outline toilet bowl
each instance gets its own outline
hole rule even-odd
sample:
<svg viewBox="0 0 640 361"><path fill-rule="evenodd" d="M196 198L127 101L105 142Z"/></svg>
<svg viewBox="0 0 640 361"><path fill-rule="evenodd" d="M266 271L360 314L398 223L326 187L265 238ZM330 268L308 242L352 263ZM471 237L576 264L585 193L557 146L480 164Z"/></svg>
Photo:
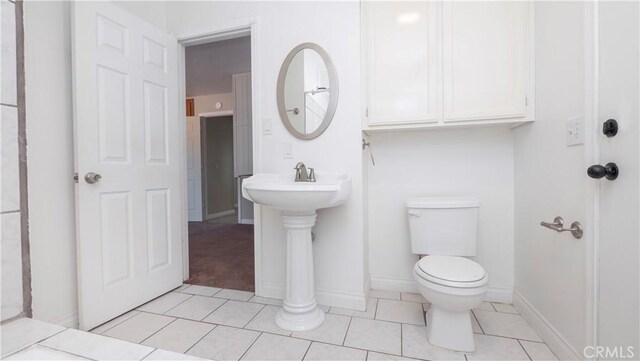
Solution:
<svg viewBox="0 0 640 361"><path fill-rule="evenodd" d="M436 346L459 351L471 352L475 351L470 310L477 307L483 302L488 286L488 276L482 267L473 261L463 257L433 255L421 258L414 266L414 278L420 292L426 300L432 304L427 316L427 336L430 343Z"/></svg>

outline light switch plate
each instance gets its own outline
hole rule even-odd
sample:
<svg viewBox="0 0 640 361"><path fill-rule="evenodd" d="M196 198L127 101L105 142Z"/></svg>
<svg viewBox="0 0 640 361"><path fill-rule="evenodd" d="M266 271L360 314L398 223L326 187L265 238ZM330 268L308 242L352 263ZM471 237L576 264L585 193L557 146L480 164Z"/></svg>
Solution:
<svg viewBox="0 0 640 361"><path fill-rule="evenodd" d="M270 118L264 118L263 121L263 134L266 135L272 135L272 119Z"/></svg>
<svg viewBox="0 0 640 361"><path fill-rule="evenodd" d="M585 138L585 130L584 117L575 117L567 120L566 123L566 140L567 146L572 146L584 144Z"/></svg>
<svg viewBox="0 0 640 361"><path fill-rule="evenodd" d="M283 145L283 158L286 159L293 159L293 157L292 144L289 142L284 142Z"/></svg>

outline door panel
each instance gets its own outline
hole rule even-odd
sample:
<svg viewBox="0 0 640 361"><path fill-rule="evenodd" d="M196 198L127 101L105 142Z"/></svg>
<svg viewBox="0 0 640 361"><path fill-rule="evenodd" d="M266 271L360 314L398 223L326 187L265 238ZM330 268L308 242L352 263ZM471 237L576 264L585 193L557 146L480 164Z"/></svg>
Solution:
<svg viewBox="0 0 640 361"><path fill-rule="evenodd" d="M444 2L443 7L443 47L444 81L444 121L459 121L490 118L525 117L525 70L526 18L525 13L526 2L507 1L486 2Z"/></svg>
<svg viewBox="0 0 640 361"><path fill-rule="evenodd" d="M242 197L241 186L242 179L253 174L253 167L252 102L251 73L240 73L232 75L232 83L234 103L234 113L233 118L234 126L233 130L234 158L234 176L238 185L236 188L237 194L236 198L238 206L238 223L253 223L253 202L249 201Z"/></svg>
<svg viewBox="0 0 640 361"><path fill-rule="evenodd" d="M439 72L440 62L439 19L440 3L436 2L372 2L364 3L367 22L367 49L368 59L367 79L369 92L368 97L368 123L372 125L395 124L436 121L438 112Z"/></svg>
<svg viewBox="0 0 640 361"><path fill-rule="evenodd" d="M625 353L627 346L635 346L635 359L640 353L638 342L640 338L639 308L640 302L640 272L638 256L640 252L640 233L639 228L640 211L639 176L640 156L640 126L640 6L638 2L599 2L599 118L602 122L610 118L616 119L620 127L617 136L608 138L601 134L600 163L616 162L620 169L620 176L613 181L600 180L600 213L599 270L598 343L603 346L622 347Z"/></svg>
<svg viewBox="0 0 640 361"><path fill-rule="evenodd" d="M202 178L202 166L201 133L200 118L196 116L187 117L187 173L188 207L188 221L203 221L204 218Z"/></svg>
<svg viewBox="0 0 640 361"><path fill-rule="evenodd" d="M100 2L76 2L74 6L73 47L76 169L80 177L76 189L80 329L87 330L130 310L182 284L182 255L180 191L180 162L177 81L177 40L112 4ZM83 178L89 172L99 173L103 177L92 185Z"/></svg>

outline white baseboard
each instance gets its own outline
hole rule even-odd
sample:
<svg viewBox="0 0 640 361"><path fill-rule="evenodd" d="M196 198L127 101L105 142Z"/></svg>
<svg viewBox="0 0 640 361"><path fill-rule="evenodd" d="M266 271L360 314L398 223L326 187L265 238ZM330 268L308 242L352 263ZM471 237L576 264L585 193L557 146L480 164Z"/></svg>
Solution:
<svg viewBox="0 0 640 361"><path fill-rule="evenodd" d="M513 302L513 288L495 287L489 287L485 296L485 300L490 302L494 302L510 304Z"/></svg>
<svg viewBox="0 0 640 361"><path fill-rule="evenodd" d="M231 215L235 213L235 209L230 209L232 210L228 210L207 215L206 219L209 220L226 216Z"/></svg>
<svg viewBox="0 0 640 361"><path fill-rule="evenodd" d="M366 310L366 301L364 293L360 294L350 293L346 292L316 289L316 299L319 304L327 306L351 309L361 311ZM267 282L263 282L262 287L260 287L260 294L256 294L259 296L279 299L283 299L284 293L284 285L282 284Z"/></svg>
<svg viewBox="0 0 640 361"><path fill-rule="evenodd" d="M402 292L419 293L418 289L414 279L410 278L398 278L372 275L370 283L371 285L371 289L398 292ZM511 288L497 287L490 287L487 291L485 298L485 300L491 302L508 303L508 304L512 303L513 297L513 291Z"/></svg>
<svg viewBox="0 0 640 361"><path fill-rule="evenodd" d="M545 318L540 312L536 309L516 290L514 290L514 296L513 305L550 348L560 360L580 360L584 359L562 336Z"/></svg>
<svg viewBox="0 0 640 361"><path fill-rule="evenodd" d="M371 282L370 280L371 289L398 292L402 292L419 293L418 289L414 279L410 278L401 278L389 277L383 276L371 275Z"/></svg>
<svg viewBox="0 0 640 361"><path fill-rule="evenodd" d="M254 220L252 219L240 219L239 223L242 224L254 224Z"/></svg>

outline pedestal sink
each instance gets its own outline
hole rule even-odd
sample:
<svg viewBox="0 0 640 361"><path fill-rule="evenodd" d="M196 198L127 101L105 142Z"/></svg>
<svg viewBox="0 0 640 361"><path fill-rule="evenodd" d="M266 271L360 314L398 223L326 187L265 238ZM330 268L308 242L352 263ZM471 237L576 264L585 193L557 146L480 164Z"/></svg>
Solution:
<svg viewBox="0 0 640 361"><path fill-rule="evenodd" d="M295 182L293 174L284 175L278 174L256 174L244 180L242 186L243 197L260 205L280 210L284 226L287 230L287 249L285 294L282 308L276 316L276 324L281 328L288 331L304 331L311 330L321 325L325 317L324 313L317 305L315 295L311 228L316 224L316 209L334 207L346 202L351 192L351 179L346 175L316 173L317 182Z"/></svg>

